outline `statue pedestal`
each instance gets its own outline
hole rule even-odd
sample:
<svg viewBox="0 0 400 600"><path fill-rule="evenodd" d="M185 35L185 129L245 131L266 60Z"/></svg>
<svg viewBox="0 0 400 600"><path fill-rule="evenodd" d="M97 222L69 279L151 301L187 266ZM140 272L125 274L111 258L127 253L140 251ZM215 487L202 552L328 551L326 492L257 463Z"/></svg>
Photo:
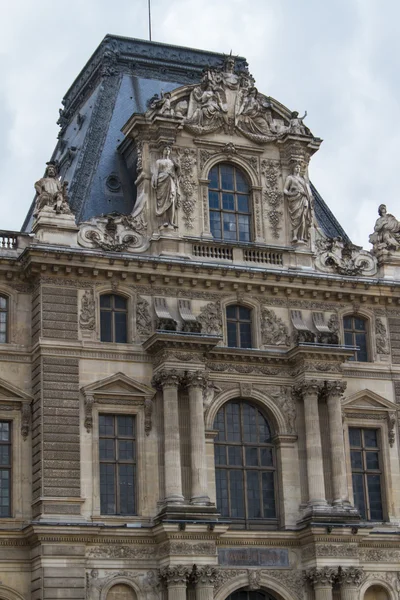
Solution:
<svg viewBox="0 0 400 600"><path fill-rule="evenodd" d="M387 250L375 254L377 258L378 262L378 276L384 279L399 280L400 278L400 250L394 251L388 251Z"/></svg>
<svg viewBox="0 0 400 600"><path fill-rule="evenodd" d="M77 235L79 230L75 222L74 214L58 214L52 209L47 207L40 211L33 224L32 231L35 235L35 239L42 243L70 246L78 246Z"/></svg>

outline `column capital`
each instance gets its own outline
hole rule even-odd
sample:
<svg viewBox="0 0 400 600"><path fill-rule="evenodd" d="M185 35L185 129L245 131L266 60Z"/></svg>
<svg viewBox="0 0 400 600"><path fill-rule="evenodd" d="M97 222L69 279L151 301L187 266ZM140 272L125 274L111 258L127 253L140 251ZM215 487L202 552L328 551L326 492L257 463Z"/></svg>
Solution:
<svg viewBox="0 0 400 600"><path fill-rule="evenodd" d="M190 575L192 571L192 567L184 565L175 565L161 568L159 572L160 578L169 586L183 586L187 584Z"/></svg>
<svg viewBox="0 0 400 600"><path fill-rule="evenodd" d="M338 573L338 568L326 566L321 568L314 567L304 571L304 578L308 581L314 586L330 586L336 581Z"/></svg>
<svg viewBox="0 0 400 600"><path fill-rule="evenodd" d="M342 380L334 380L330 381L326 381L324 388L324 394L326 395L327 399L332 398L340 398L344 393L347 387L347 382Z"/></svg>
<svg viewBox="0 0 400 600"><path fill-rule="evenodd" d="M160 390L164 389L166 387L179 387L182 381L183 376L182 372L175 369L162 369L156 373L153 377L152 382L153 387Z"/></svg>
<svg viewBox="0 0 400 600"><path fill-rule="evenodd" d="M323 391L324 387L324 381L316 379L312 379L308 380L304 380L302 383L297 384L292 388L293 394L297 399L303 399L307 396L316 396Z"/></svg>
<svg viewBox="0 0 400 600"><path fill-rule="evenodd" d="M204 565L200 566L194 565L194 567L191 576L192 581L196 584L200 586L213 586L218 581L219 575L219 570L212 565Z"/></svg>
<svg viewBox="0 0 400 600"><path fill-rule="evenodd" d="M193 387L201 388L203 391L206 387L209 381L209 375L204 371L198 370L196 371L189 371L185 373L185 378L184 382L188 388Z"/></svg>
<svg viewBox="0 0 400 600"><path fill-rule="evenodd" d="M338 574L337 581L342 585L346 585L350 587L359 587L362 582L364 578L364 570L359 567L350 566L345 568L339 567L338 570Z"/></svg>

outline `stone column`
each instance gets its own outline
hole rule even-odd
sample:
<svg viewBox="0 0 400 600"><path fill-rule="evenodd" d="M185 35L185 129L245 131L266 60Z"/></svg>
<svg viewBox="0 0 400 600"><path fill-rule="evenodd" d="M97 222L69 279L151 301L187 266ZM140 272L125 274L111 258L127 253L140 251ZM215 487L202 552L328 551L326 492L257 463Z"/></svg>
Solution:
<svg viewBox="0 0 400 600"><path fill-rule="evenodd" d="M211 565L203 565L205 566L195 567L195 568L192 574L192 578L195 584L196 600L213 600L214 594L214 585L217 580L218 576L218 569Z"/></svg>
<svg viewBox="0 0 400 600"><path fill-rule="evenodd" d="M362 568L355 567L351 567L343 568L339 567L338 577L338 581L341 586L341 600L358 600L359 594L359 587L364 577L364 572Z"/></svg>
<svg viewBox="0 0 400 600"><path fill-rule="evenodd" d="M187 582L192 570L189 566L182 565L163 567L160 571L160 578L166 583L168 594L168 600L186 600L186 594Z"/></svg>
<svg viewBox="0 0 400 600"><path fill-rule="evenodd" d="M346 472L345 454L343 434L341 404L341 398L346 388L346 382L340 381L327 381L325 385L325 390L327 401L329 424L330 439L331 461L332 474L333 502L334 505L341 505L345 502L348 503L347 481Z"/></svg>
<svg viewBox="0 0 400 600"><path fill-rule="evenodd" d="M169 370L165 369L155 375L153 379L153 384L160 389L162 389L163 395L164 421L164 457L165 465L164 469L165 475L165 500L167 503L178 504L183 503L184 499L182 492L182 483L179 422L178 403L178 389L181 379L181 374L174 369Z"/></svg>
<svg viewBox="0 0 400 600"><path fill-rule="evenodd" d="M309 497L308 503L310 507L324 506L327 504L325 494L324 475L322 455L321 437L318 406L318 396L323 387L323 383L317 380L305 381L294 389L295 393L300 394L303 399L305 422L305 438L306 444L307 466L308 489Z"/></svg>
<svg viewBox="0 0 400 600"><path fill-rule="evenodd" d="M332 585L337 578L338 570L332 567L324 567L320 568L314 567L305 571L305 578L313 585L315 596L315 600L332 600Z"/></svg>
<svg viewBox="0 0 400 600"><path fill-rule="evenodd" d="M191 451L191 504L198 505L207 505L211 502L207 492L208 487L204 420L203 397L203 391L207 383L207 375L201 371L194 372L189 372L186 379L189 396L190 424Z"/></svg>

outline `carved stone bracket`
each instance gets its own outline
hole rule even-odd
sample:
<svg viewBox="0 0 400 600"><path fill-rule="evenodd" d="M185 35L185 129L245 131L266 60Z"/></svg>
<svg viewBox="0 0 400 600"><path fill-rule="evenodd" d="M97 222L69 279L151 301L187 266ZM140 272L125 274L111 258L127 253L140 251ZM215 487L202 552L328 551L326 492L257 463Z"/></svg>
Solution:
<svg viewBox="0 0 400 600"><path fill-rule="evenodd" d="M32 411L30 402L22 402L21 409L21 435L24 440L26 439L29 433L30 428L31 424L31 419Z"/></svg>
<svg viewBox="0 0 400 600"><path fill-rule="evenodd" d="M91 432L93 425L93 414L94 394L85 394L84 399L84 425L87 432Z"/></svg>
<svg viewBox="0 0 400 600"><path fill-rule="evenodd" d="M375 334L376 348L377 354L383 354L385 355L390 354L389 346L389 342L388 338L387 329L384 323L380 317L376 317L375 322Z"/></svg>
<svg viewBox="0 0 400 600"><path fill-rule="evenodd" d="M134 251L143 251L148 247L149 243L146 233L147 225L143 211L140 215L134 217L130 215L122 215L117 213L113 213L102 217L98 217L86 222L81 223L78 236L78 241L79 245L89 248L99 248L105 251L125 252Z"/></svg>

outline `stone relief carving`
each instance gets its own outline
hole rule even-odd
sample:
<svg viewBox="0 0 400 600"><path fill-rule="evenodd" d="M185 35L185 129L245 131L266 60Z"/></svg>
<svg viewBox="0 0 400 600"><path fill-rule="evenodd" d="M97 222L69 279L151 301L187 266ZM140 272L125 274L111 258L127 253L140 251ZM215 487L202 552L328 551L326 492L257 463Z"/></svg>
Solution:
<svg viewBox="0 0 400 600"><path fill-rule="evenodd" d="M149 302L138 295L136 305L136 323L137 333L142 336L147 336L151 334L153 329L151 315L150 306Z"/></svg>
<svg viewBox="0 0 400 600"><path fill-rule="evenodd" d="M233 579L242 575L247 575L247 569L222 569L220 568L218 572L217 580L214 587L214 593L218 591L222 587L229 581Z"/></svg>
<svg viewBox="0 0 400 600"><path fill-rule="evenodd" d="M84 425L87 432L91 432L93 425L93 412L94 396L89 394L85 394L84 401Z"/></svg>
<svg viewBox="0 0 400 600"><path fill-rule="evenodd" d="M261 311L261 331L262 343L266 345L286 346L290 345L290 338L288 328L281 318L277 317L274 311L271 310L264 305Z"/></svg>
<svg viewBox="0 0 400 600"><path fill-rule="evenodd" d="M21 435L24 440L27 438L30 430L32 410L30 402L22 402L21 409Z"/></svg>
<svg viewBox="0 0 400 600"><path fill-rule="evenodd" d="M289 125L287 131L292 134L297 135L311 135L309 128L304 125L303 121L307 115L307 111L305 111L303 117L299 117L299 113L296 111L292 111L289 122Z"/></svg>
<svg viewBox="0 0 400 600"><path fill-rule="evenodd" d="M198 584L199 583L203 585L214 585L218 580L219 572L217 568L211 565L204 565L200 566L194 565L193 570L191 574L191 579L194 583Z"/></svg>
<svg viewBox="0 0 400 600"><path fill-rule="evenodd" d="M145 416L144 427L146 436L148 436L150 433L152 429L152 419L153 407L153 403L151 399L145 399L144 408L144 418Z"/></svg>
<svg viewBox="0 0 400 600"><path fill-rule="evenodd" d="M260 589L261 585L261 572L258 570L248 570L248 578L249 582L248 586L250 590L256 590Z"/></svg>
<svg viewBox="0 0 400 600"><path fill-rule="evenodd" d="M374 232L369 236L369 240L373 247L372 252L379 259L390 254L391 251L397 251L400 247L400 222L391 214L387 212L387 208L385 204L381 204L378 209L379 218L376 221L374 228Z"/></svg>
<svg viewBox="0 0 400 600"><path fill-rule="evenodd" d="M257 143L264 143L269 141L273 141L276 137L276 132L272 117L271 106L267 99L259 94L255 86L241 88L236 101L235 120L236 126L244 136Z"/></svg>
<svg viewBox="0 0 400 600"><path fill-rule="evenodd" d="M167 585L182 584L180 585L186 584L190 575L191 575L192 569L191 567L184 565L176 565L164 567L160 569L160 577Z"/></svg>
<svg viewBox="0 0 400 600"><path fill-rule="evenodd" d="M200 313L197 318L197 321L201 324L202 328L202 333L213 335L222 335L222 315L221 306L219 302L212 302L202 307Z"/></svg>
<svg viewBox="0 0 400 600"><path fill-rule="evenodd" d="M152 177L152 186L155 190L156 198L156 207L155 212L158 217L161 217L163 222L160 228L177 229L177 224L176 213L179 202L180 195L179 180L180 168L178 164L171 156L171 146L165 146L162 157L156 161Z"/></svg>
<svg viewBox="0 0 400 600"><path fill-rule="evenodd" d="M302 599L303 597L304 581L303 574L301 571L293 569L289 570L272 570L261 570L261 575L272 579L277 581L286 587L298 598Z"/></svg>
<svg viewBox="0 0 400 600"><path fill-rule="evenodd" d="M360 247L348 242L343 241L341 238L325 238L321 237L316 242L316 259L315 264L317 269L326 272L334 272L343 275L351 276L358 275L373 275L377 272L376 260L371 254Z"/></svg>
<svg viewBox="0 0 400 600"><path fill-rule="evenodd" d="M277 163L264 159L261 163L261 169L265 179L265 186L264 195L266 202L268 205L268 209L267 213L272 231L273 238L279 238L279 232L281 228L281 222L283 214L282 211L278 210L282 202L282 194L279 190L278 186L279 174L279 167Z"/></svg>
<svg viewBox="0 0 400 600"><path fill-rule="evenodd" d="M95 305L94 294L92 289L85 291L81 301L81 310L79 320L80 329L93 331L95 328Z"/></svg>
<svg viewBox="0 0 400 600"><path fill-rule="evenodd" d="M197 187L194 171L196 164L196 150L191 150L188 148L182 149L178 149L180 173L179 177L179 181L182 198L179 201L179 207L182 209L184 222L187 229L193 229L193 213L195 206L195 194Z"/></svg>
<svg viewBox="0 0 400 600"><path fill-rule="evenodd" d="M390 354L388 336L386 327L384 323L380 317L376 317L375 322L375 332L376 350L378 354Z"/></svg>
<svg viewBox="0 0 400 600"><path fill-rule="evenodd" d="M56 163L48 161L44 177L38 180L34 185L37 195L33 215L36 219L40 212L44 211L51 212L55 211L56 214L67 214L72 215L69 205L67 190L68 182L61 182L58 176L58 169Z"/></svg>
<svg viewBox="0 0 400 600"><path fill-rule="evenodd" d="M110 545L98 546L87 546L86 555L89 558L130 558L141 559L155 558L157 555L157 550L156 546L144 545L136 545L108 544Z"/></svg>
<svg viewBox="0 0 400 600"><path fill-rule="evenodd" d="M198 542L193 543L176 540L177 541L167 541L160 544L158 548L158 556L161 557L171 555L175 556L180 555L192 556L199 555L205 556L207 555L215 555L215 542Z"/></svg>
<svg viewBox="0 0 400 600"><path fill-rule="evenodd" d="M291 386L257 386L261 391L265 391L270 396L271 396L280 408L287 424L287 433L296 434L296 421L297 415L296 406L293 397Z"/></svg>
<svg viewBox="0 0 400 600"><path fill-rule="evenodd" d="M361 548L360 551L360 560L363 561L376 563L383 562L398 562L400 559L400 551L392 548L381 549L375 548Z"/></svg>
<svg viewBox="0 0 400 600"><path fill-rule="evenodd" d="M324 585L332 584L336 581L338 574L337 568L326 566L321 568L313 567L304 571L304 576L306 581L313 585L320 584L326 584Z"/></svg>
<svg viewBox="0 0 400 600"><path fill-rule="evenodd" d="M357 544L311 544L303 548L302 555L303 559L307 559L317 557L333 557L358 558L358 548Z"/></svg>
<svg viewBox="0 0 400 600"><path fill-rule="evenodd" d="M362 568L352 566L344 568L339 566L337 575L336 580L339 583L343 585L348 585L350 586L359 587L362 582L364 578L364 572Z"/></svg>
<svg viewBox="0 0 400 600"><path fill-rule="evenodd" d="M289 216L290 215L292 243L298 243L302 244L307 243L310 237L310 230L312 222L312 195L308 181L301 173L301 167L299 163L294 163L292 174L287 176L284 188L284 194L287 200Z"/></svg>
<svg viewBox="0 0 400 600"><path fill-rule="evenodd" d="M81 223L78 235L78 242L81 246L89 248L101 248L102 250L119 252L136 250L137 251L145 250L148 246L148 241L145 235L147 227L145 219L144 210L140 214L134 217L131 215L122 215L115 212L108 215L97 217L85 222Z"/></svg>

